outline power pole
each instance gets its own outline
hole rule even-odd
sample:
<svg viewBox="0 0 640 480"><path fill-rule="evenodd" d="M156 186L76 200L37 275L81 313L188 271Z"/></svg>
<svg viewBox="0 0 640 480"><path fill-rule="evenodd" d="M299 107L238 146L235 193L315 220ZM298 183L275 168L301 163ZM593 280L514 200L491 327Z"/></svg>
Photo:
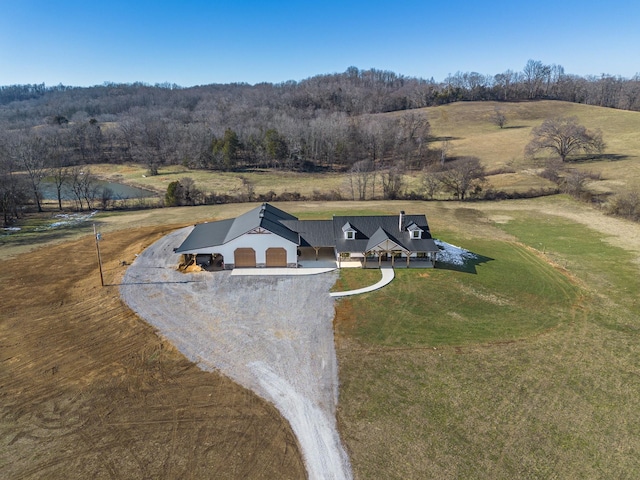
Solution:
<svg viewBox="0 0 640 480"><path fill-rule="evenodd" d="M96 244L98 261L100 274L101 284L104 288L104 281L102 267L101 255L100 252L99 243L101 239L101 234L96 231L96 227L93 223L94 235Z"/></svg>

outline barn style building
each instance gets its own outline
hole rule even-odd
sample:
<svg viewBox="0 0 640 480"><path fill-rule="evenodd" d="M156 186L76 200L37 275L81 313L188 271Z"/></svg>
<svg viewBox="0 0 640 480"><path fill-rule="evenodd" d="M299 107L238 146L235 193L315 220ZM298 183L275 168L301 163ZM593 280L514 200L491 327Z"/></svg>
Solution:
<svg viewBox="0 0 640 480"><path fill-rule="evenodd" d="M433 267L439 250L431 236L425 215L406 215L403 211L398 215L374 216L335 216L330 220L301 220L267 203L265 203L235 218L196 225L188 236L175 252L196 260L197 264L214 265L224 269L243 268L280 267L294 268L321 262L334 262L337 267L356 266L367 268L376 268L389 265L395 267Z"/></svg>

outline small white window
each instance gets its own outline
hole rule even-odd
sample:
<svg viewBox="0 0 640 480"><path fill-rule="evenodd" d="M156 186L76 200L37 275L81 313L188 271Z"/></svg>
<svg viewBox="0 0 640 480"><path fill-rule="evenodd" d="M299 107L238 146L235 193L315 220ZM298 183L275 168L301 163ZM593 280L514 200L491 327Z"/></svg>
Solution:
<svg viewBox="0 0 640 480"><path fill-rule="evenodd" d="M411 233L411 238L414 239L420 239L421 237L421 230L413 230Z"/></svg>
<svg viewBox="0 0 640 480"><path fill-rule="evenodd" d="M345 232L346 234L346 239L354 239L354 234L355 232L351 230L349 230Z"/></svg>

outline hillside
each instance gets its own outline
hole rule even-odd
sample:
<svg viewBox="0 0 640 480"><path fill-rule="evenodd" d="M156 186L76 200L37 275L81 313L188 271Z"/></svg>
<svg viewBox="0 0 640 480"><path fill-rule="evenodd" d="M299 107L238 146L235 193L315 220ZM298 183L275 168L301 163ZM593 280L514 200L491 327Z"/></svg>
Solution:
<svg viewBox="0 0 640 480"><path fill-rule="evenodd" d="M566 167L591 172L600 179L590 181L587 188L598 193L617 193L637 189L640 183L640 113L559 101L537 101L533 102L461 102L441 106L418 109L413 113L427 119L431 127L430 150L443 149L443 142L447 142L447 156L451 158L469 156L478 157L489 173L487 180L493 188L510 192L525 192L530 189L553 188L555 184L537 175L544 166L547 159L542 156L534 159L525 158L524 150L531 137L531 130L548 118L574 116L588 128L601 130L607 148L601 158L569 163ZM231 195L244 195L249 183L257 196L272 191L278 194L296 192L306 198L313 198L315 194L331 195L334 191L347 199L351 198L348 173L337 172L311 173L271 169L237 172L222 172L174 166L163 167L158 176L147 176L144 166L126 165L122 166L101 164L93 167L92 171L105 178L146 187L164 193L169 183L186 176L191 177L204 192ZM415 171L404 174L405 191L422 191L422 171ZM490 120L497 107L507 118L507 125L501 129ZM372 116L388 119L400 118L405 112L392 112ZM382 187L378 178L377 190L372 190L377 197L382 197Z"/></svg>
<svg viewBox="0 0 640 480"><path fill-rule="evenodd" d="M530 140L531 129L539 125L547 118L576 116L579 122L588 128L601 130L606 144L606 149L602 159L574 164L570 167L600 173L603 179L590 184L591 188L601 191L614 193L622 190L636 188L640 185L640 113L557 101L539 101L535 102L507 103L483 102L460 103L423 109L429 119L436 138L450 138L452 154L478 156L489 171L507 168L515 170L520 178L530 178L531 170L543 165L542 161L533 161L524 158L524 148ZM498 107L507 118L507 125L501 130L489 120ZM498 187L513 181L511 175L489 179Z"/></svg>

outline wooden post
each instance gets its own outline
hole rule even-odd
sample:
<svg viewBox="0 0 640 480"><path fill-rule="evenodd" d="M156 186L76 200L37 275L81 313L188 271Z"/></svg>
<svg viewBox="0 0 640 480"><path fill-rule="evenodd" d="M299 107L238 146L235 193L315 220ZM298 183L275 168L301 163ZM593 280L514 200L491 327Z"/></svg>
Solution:
<svg viewBox="0 0 640 480"><path fill-rule="evenodd" d="M101 286L104 287L104 281L102 267L101 257L99 245L100 238L100 234L96 231L96 227L94 223L93 225L94 231L94 236L96 244L97 251L97 255L99 267L100 276L101 282Z"/></svg>

